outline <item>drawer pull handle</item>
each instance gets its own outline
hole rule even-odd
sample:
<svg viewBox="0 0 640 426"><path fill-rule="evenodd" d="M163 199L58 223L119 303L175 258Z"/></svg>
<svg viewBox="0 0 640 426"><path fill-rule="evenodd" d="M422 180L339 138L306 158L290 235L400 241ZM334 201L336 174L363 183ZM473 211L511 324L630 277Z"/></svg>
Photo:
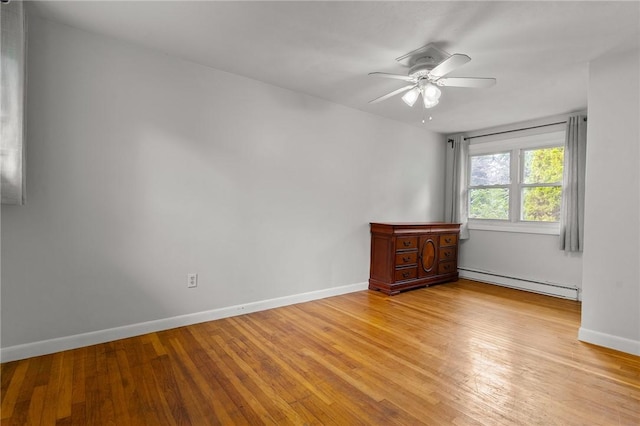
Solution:
<svg viewBox="0 0 640 426"><path fill-rule="evenodd" d="M451 253L449 252L445 252L444 255L446 257L450 257Z"/></svg>
<svg viewBox="0 0 640 426"><path fill-rule="evenodd" d="M451 239L450 238L446 238L445 241L446 243L450 243L451 241Z"/></svg>
<svg viewBox="0 0 640 426"><path fill-rule="evenodd" d="M403 262L408 262L412 259L409 257L404 257L402 258Z"/></svg>
<svg viewBox="0 0 640 426"><path fill-rule="evenodd" d="M403 243L404 247L409 247L411 244L411 242L409 241L404 241Z"/></svg>
<svg viewBox="0 0 640 426"><path fill-rule="evenodd" d="M448 270L447 271L451 268L450 267L449 265L445 265L444 270Z"/></svg>
<svg viewBox="0 0 640 426"><path fill-rule="evenodd" d="M402 274L403 278L405 278L409 277L410 273L409 275L409 272L405 272Z"/></svg>

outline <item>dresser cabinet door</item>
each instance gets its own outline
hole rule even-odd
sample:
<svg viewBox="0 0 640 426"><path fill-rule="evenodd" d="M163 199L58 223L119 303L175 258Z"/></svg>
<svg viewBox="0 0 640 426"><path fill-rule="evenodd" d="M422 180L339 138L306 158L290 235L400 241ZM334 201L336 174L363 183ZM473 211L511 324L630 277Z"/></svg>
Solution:
<svg viewBox="0 0 640 426"><path fill-rule="evenodd" d="M437 240L437 236L428 234L426 235L420 236L419 248L419 262L418 275L420 278L438 274L437 251L438 247Z"/></svg>

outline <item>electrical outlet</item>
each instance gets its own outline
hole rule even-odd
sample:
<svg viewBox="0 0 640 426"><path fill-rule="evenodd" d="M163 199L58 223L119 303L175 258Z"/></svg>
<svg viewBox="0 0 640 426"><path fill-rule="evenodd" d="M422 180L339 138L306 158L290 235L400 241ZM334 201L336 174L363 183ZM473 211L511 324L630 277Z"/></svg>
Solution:
<svg viewBox="0 0 640 426"><path fill-rule="evenodd" d="M197 273L191 273L187 274L187 287L189 288L193 288L197 287L198 276Z"/></svg>

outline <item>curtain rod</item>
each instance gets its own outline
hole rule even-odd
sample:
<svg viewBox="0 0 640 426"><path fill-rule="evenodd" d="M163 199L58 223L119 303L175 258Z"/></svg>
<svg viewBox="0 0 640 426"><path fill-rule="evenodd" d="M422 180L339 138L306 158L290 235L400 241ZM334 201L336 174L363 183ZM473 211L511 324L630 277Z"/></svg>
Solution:
<svg viewBox="0 0 640 426"><path fill-rule="evenodd" d="M540 125L517 129L508 130L504 131L486 134L474 136L466 137L465 136L464 140L469 140L475 138L497 135L514 132L527 130L545 127L561 124L566 124L567 122L566 120L564 121L557 122L546 124ZM447 143L451 143L453 148L453 139L448 139ZM586 117L582 120L587 121Z"/></svg>

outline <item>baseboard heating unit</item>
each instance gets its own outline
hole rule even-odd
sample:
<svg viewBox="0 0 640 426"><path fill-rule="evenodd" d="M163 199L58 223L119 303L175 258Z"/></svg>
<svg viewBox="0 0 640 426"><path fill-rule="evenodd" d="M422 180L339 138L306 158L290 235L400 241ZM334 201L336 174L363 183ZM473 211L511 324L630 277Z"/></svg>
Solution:
<svg viewBox="0 0 640 426"><path fill-rule="evenodd" d="M516 277L504 275L488 271L462 267L458 267L460 277L517 289L573 300L580 300L579 293L579 288L560 284L538 281Z"/></svg>

